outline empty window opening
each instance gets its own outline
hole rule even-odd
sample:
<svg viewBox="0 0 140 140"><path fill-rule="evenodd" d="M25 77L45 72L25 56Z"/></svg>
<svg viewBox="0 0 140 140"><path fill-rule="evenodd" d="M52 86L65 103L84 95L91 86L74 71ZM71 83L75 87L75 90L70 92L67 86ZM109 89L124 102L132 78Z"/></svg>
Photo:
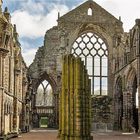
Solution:
<svg viewBox="0 0 140 140"><path fill-rule="evenodd" d="M88 8L88 15L91 16L92 16L93 12L92 14L92 8Z"/></svg>
<svg viewBox="0 0 140 140"><path fill-rule="evenodd" d="M36 106L52 106L53 104L53 97L52 88L50 84L47 80L43 80L45 81L41 82L37 89L36 102Z"/></svg>
<svg viewBox="0 0 140 140"><path fill-rule="evenodd" d="M138 93L138 89L137 87L136 96L136 108L140 107L139 106Z"/></svg>

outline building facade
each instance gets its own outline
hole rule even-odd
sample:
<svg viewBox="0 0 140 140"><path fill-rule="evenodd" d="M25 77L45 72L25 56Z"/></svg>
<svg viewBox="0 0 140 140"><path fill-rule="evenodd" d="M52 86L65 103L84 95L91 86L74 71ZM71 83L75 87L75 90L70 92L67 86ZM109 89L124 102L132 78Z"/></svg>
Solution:
<svg viewBox="0 0 140 140"><path fill-rule="evenodd" d="M25 131L25 129L28 125L27 126L28 119L26 114L27 106L26 97L28 86L27 72L27 68L25 63L21 54L21 50L17 32L16 30L16 26L11 24L11 18L10 13L9 13L7 8L6 7L3 13L1 9L2 1L0 1L0 136L18 134L21 131Z"/></svg>
<svg viewBox="0 0 140 140"><path fill-rule="evenodd" d="M117 42L116 46L114 49L114 54L113 58L114 66L113 64L114 82L113 98L114 100L114 124L115 128L123 130L132 131L133 129L137 132L139 128L139 122L140 124L138 109L139 111L139 100L140 88L139 90L140 80L139 82L140 77L139 73L140 69L140 19L136 19L134 27L131 29L129 33L124 33L119 36Z"/></svg>
<svg viewBox="0 0 140 140"><path fill-rule="evenodd" d="M139 45L140 39L140 21L138 18L134 27L127 33L124 32L121 20L116 18L96 3L91 0L89 0L66 14L60 17L60 14L58 14L58 25L52 28L46 32L44 39L44 45L38 49L34 61L29 68L29 73L33 81L33 89L34 91L32 95L33 110L34 110L32 118L36 118L35 119L34 123L39 122L41 117L46 114L48 118L50 117L54 125L50 123L52 127L58 126L58 105L59 95L61 88L61 73L62 55L67 54L73 54L77 56L81 57L85 64L90 76L91 82L91 87L92 96L108 96L113 99L110 107L112 114L110 118L113 128L111 128L116 130L131 131L138 131L139 127L139 116L138 112L139 106L139 81L140 77L139 73L140 69L140 62L139 58L140 44ZM47 91L39 92L39 85L46 80L50 85L52 89L51 97L52 95L52 104L47 106L47 99L45 104L37 104L38 100L38 94L42 94L42 99L46 96L48 96ZM100 119L95 121L100 122ZM53 110L49 112L50 108Z"/></svg>
<svg viewBox="0 0 140 140"><path fill-rule="evenodd" d="M59 112L59 95L61 91L62 61L62 56L65 54L73 54L74 56L81 57L88 71L89 76L91 80L91 93L93 98L97 97L100 103L103 104L109 99L111 102L111 106L105 108L106 112L110 112L110 122L103 121L102 119L97 119L96 113L97 109L100 115L99 107L95 107L92 127L93 126L94 129L96 124L110 123L112 125L112 129L124 131L139 131L140 117L139 111L140 81L140 19L136 19L134 27L127 33L123 31L123 24L120 18L116 18L99 5L91 0L89 0L61 17L59 12L58 15L58 24L46 32L44 39L44 45L38 49L33 62L28 69L27 68L22 56L21 51L20 44L18 40L18 35L16 31L16 26L11 24L10 17L7 7L4 12L0 9L0 119L0 135L5 135L19 132L19 130L28 131L30 126L34 128L39 127L58 128ZM98 97L104 97L101 102ZM0 0L0 7L2 5L2 0ZM28 70L28 79L27 76L27 72Z"/></svg>

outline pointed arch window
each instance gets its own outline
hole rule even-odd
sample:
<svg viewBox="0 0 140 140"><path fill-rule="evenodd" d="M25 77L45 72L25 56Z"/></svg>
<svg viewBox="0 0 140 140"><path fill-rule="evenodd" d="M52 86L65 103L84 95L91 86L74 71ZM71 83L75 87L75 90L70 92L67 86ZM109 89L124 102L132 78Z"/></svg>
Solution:
<svg viewBox="0 0 140 140"><path fill-rule="evenodd" d="M37 89L36 100L36 106L53 106L53 95L52 88L50 84L47 80L45 80L41 82Z"/></svg>
<svg viewBox="0 0 140 140"><path fill-rule="evenodd" d="M88 8L87 15L92 16L93 13L92 8Z"/></svg>
<svg viewBox="0 0 140 140"><path fill-rule="evenodd" d="M76 56L82 57L81 58L84 62L88 71L89 77L90 75L91 83L91 93L95 95L107 95L108 89L108 52L107 47L104 41L96 34L89 32L78 37L74 43L72 49L72 51L70 52Z"/></svg>

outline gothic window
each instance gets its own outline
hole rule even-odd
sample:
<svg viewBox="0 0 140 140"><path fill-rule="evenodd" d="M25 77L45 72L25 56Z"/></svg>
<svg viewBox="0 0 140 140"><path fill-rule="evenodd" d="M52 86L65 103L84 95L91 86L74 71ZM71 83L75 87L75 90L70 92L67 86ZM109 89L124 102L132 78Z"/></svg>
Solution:
<svg viewBox="0 0 140 140"><path fill-rule="evenodd" d="M52 106L53 104L53 97L52 88L50 84L47 80L43 80L45 81L41 82L37 89L36 100L36 106Z"/></svg>
<svg viewBox="0 0 140 140"><path fill-rule="evenodd" d="M137 87L136 94L136 108L139 108L139 98L138 93L138 89Z"/></svg>
<svg viewBox="0 0 140 140"><path fill-rule="evenodd" d="M72 53L76 56L82 57L81 58L84 62L88 71L89 77L90 75L91 83L91 93L95 95L107 95L108 85L108 52L107 47L104 41L97 35L93 33L87 32L89 33L84 33L84 34L77 38L73 45L71 54Z"/></svg>
<svg viewBox="0 0 140 140"><path fill-rule="evenodd" d="M88 8L87 15L92 16L92 8Z"/></svg>

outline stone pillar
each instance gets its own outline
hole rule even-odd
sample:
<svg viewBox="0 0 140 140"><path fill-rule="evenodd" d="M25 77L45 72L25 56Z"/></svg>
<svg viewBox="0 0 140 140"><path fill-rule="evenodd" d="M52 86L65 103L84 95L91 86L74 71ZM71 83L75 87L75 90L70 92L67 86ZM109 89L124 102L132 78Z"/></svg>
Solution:
<svg viewBox="0 0 140 140"><path fill-rule="evenodd" d="M26 102L22 103L22 108L21 117L23 117L19 119L21 119L21 127L20 125L21 128L20 129L24 132L25 131L26 121L26 110L25 106L26 108L25 103Z"/></svg>
<svg viewBox="0 0 140 140"><path fill-rule="evenodd" d="M5 122L4 107L4 76L5 78L4 73L4 69L5 71L4 67L5 63L4 62L4 58L6 57L6 53L2 52L3 53L0 52L1 53L1 57L0 61L1 65L1 76L0 74L1 79L1 83L0 87L1 85L0 92L0 96L1 102L0 100L1 112L0 116L1 114L0 123L1 135L4 135L5 126Z"/></svg>
<svg viewBox="0 0 140 140"><path fill-rule="evenodd" d="M17 123L18 119L17 121L18 111L18 99L17 98L18 94L18 90L19 76L19 71L17 70L15 70L15 81L13 82L15 82L14 86L15 90L14 88L14 94L13 107L14 112L13 113L13 130L16 132L18 132L18 128Z"/></svg>
<svg viewBox="0 0 140 140"><path fill-rule="evenodd" d="M131 91L125 91L123 94L123 118L122 125L123 131L128 131L126 132L131 131L132 131L132 93L129 92Z"/></svg>
<svg viewBox="0 0 140 140"><path fill-rule="evenodd" d="M2 83L2 77L3 79L2 71L2 67L3 69L2 64L2 55L0 53L0 135L2 133L1 126L2 122L1 121L2 116L1 112L2 108L2 98L3 94Z"/></svg>
<svg viewBox="0 0 140 140"><path fill-rule="evenodd" d="M136 69L137 73L137 81L138 95L139 105L138 112L138 116L139 128L138 132L139 131L138 133L140 134L140 19L136 19L136 22L135 20L137 27L137 37L136 35L137 39L136 37L137 42L136 43L137 49L136 53L137 51L136 57L137 55L137 71Z"/></svg>
<svg viewBox="0 0 140 140"><path fill-rule="evenodd" d="M0 48L0 135L3 135L4 133L4 129L5 125L4 122L5 124L4 109L4 81L5 75L4 77L5 66L4 68L5 64L5 58L7 54L9 51L6 49L1 48L4 46L0 44L1 45ZM3 45L3 42L2 43Z"/></svg>
<svg viewBox="0 0 140 140"><path fill-rule="evenodd" d="M91 102L90 100L91 96L91 92L90 81L88 77L87 71L84 66L83 63L80 58L76 58L71 55L65 55L63 59L62 81L62 91L60 95L59 118L59 136L61 140L89 140L91 139L90 132L90 127L91 121L90 123L91 107Z"/></svg>

